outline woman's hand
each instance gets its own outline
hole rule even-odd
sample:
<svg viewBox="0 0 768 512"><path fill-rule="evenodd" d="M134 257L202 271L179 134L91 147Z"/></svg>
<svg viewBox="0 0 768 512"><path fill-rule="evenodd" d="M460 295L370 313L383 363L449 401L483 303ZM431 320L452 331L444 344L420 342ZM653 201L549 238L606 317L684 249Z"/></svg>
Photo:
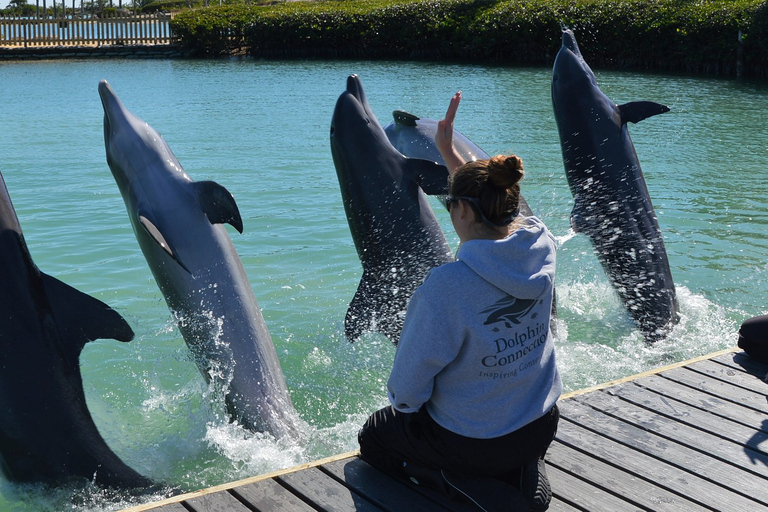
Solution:
<svg viewBox="0 0 768 512"><path fill-rule="evenodd" d="M448 169L451 173L466 162L456 151L453 143L454 121L462 96L461 91L458 91L451 99L444 119L439 121L437 127L437 131L435 135L435 140L436 146L442 157Z"/></svg>

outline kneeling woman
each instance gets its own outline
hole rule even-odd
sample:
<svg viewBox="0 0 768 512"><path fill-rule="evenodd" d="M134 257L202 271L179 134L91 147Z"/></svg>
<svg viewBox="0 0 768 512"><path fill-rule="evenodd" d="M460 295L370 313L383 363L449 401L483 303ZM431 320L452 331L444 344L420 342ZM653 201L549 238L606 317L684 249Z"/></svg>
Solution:
<svg viewBox="0 0 768 512"><path fill-rule="evenodd" d="M554 437L559 417L556 404L562 389L550 326L555 270L556 240L541 221L534 217L521 218L518 211L523 165L521 159L513 155L462 164L450 176L448 205L452 222L461 242L456 261L433 269L410 300L387 389L391 405L374 413L359 432L361 458L394 476L411 477L413 468L441 470L460 475L498 478L519 487L533 509L546 509L551 496L542 458ZM457 93L441 126L448 128L441 152L450 169L453 156L452 125L460 97Z"/></svg>

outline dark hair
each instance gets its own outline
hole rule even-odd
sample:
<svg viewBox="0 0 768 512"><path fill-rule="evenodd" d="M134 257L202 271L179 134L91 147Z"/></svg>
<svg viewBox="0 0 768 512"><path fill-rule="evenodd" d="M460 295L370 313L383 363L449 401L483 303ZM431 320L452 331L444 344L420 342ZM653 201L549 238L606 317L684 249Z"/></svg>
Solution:
<svg viewBox="0 0 768 512"><path fill-rule="evenodd" d="M524 177L523 163L522 159L514 155L498 155L489 159L469 162L459 167L451 176L449 190L450 195L456 197L469 197L478 199L480 212L476 212L476 219L479 223L483 215L493 224L499 226L508 225L517 214L520 197L520 180Z"/></svg>

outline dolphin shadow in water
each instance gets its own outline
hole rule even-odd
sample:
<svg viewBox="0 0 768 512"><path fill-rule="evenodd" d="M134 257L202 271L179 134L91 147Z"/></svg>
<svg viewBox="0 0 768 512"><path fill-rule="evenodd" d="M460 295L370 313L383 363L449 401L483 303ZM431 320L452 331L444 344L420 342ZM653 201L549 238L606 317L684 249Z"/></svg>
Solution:
<svg viewBox="0 0 768 512"><path fill-rule="evenodd" d="M554 113L558 128L567 180L574 198L571 222L574 230L590 238L603 268L625 307L648 342L664 338L678 321L678 301L663 239L637 156L627 128L627 122L637 123L649 117L669 111L669 107L644 100L616 106L599 88L594 74L582 56L572 30L563 30L562 46L554 62L551 90Z"/></svg>
<svg viewBox="0 0 768 512"><path fill-rule="evenodd" d="M448 172L445 166L427 160L408 158L393 147L370 107L358 75L350 75L347 80L347 87L337 100L331 123L330 144L349 227L363 268L363 274L357 291L349 306L345 320L345 334L351 342L367 331L382 331L394 344L398 342L408 301L414 291L423 281L428 271L435 267L453 260L453 254L424 193L438 195L447 193Z"/></svg>
<svg viewBox="0 0 768 512"><path fill-rule="evenodd" d="M270 433L278 437L298 435L299 418L293 407L273 343L239 257L223 223L229 223L241 233L243 228L239 211L232 195L223 186L211 181L194 182L186 173L165 141L153 128L126 109L107 82L103 80L98 87L105 114L104 131L107 161L122 195L135 235L168 306L178 318L178 326L206 381L212 381L226 393L225 402L231 418L250 430Z"/></svg>
<svg viewBox="0 0 768 512"><path fill-rule="evenodd" d="M133 340L133 331L121 316L104 303L40 271L31 258L4 180L0 174L0 312L0 408L0 470L11 480L29 482L57 482L74 477L80 477L104 486L134 488L151 486L152 482L129 467L108 447L93 421L85 400L79 361L82 350L87 342L101 338L111 338L125 342Z"/></svg>

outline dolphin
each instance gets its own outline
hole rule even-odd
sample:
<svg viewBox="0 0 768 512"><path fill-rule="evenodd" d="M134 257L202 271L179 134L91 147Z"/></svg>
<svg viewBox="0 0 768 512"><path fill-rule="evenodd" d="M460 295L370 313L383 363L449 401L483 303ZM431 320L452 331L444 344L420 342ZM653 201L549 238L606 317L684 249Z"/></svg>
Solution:
<svg viewBox="0 0 768 512"><path fill-rule="evenodd" d="M445 164L435 144L435 134L437 130L438 120L420 117L408 112L396 109L393 113L393 121L384 127L385 132L392 145L399 151L407 157L431 160L443 165ZM489 159L490 155L462 133L454 129L453 139L454 147L466 162ZM520 213L525 216L534 215L521 193L519 201Z"/></svg>
<svg viewBox="0 0 768 512"><path fill-rule="evenodd" d="M407 157L430 160L445 164L435 144L435 135L437 131L438 120L420 117L409 112L401 110L396 110L392 112L393 120L383 128L392 145ZM490 158L488 154L476 144L460 132L454 128L453 137L453 144L458 153L467 161Z"/></svg>
<svg viewBox="0 0 768 512"><path fill-rule="evenodd" d="M186 173L166 142L153 128L126 109L109 84L102 80L98 87L104 111L104 133L107 161L122 195L136 238L169 308L176 316L179 329L206 381L213 382L225 392L225 403L231 418L250 430L270 433L279 438L297 433L296 415L273 343L240 259L223 224L228 222L240 233L243 229L242 220L233 196L223 186L211 181L194 182Z"/></svg>
<svg viewBox="0 0 768 512"><path fill-rule="evenodd" d="M587 235L591 239L599 260L621 300L648 342L652 342L665 337L678 320L678 301L662 235L637 156L627 128L627 122L637 123L646 118L669 111L668 107L647 100L617 105L600 90L594 74L581 55L573 31L565 29L562 35L562 46L555 59L551 85L552 102L559 135L567 180L574 198L571 222L574 231Z"/></svg>
<svg viewBox="0 0 768 512"><path fill-rule="evenodd" d="M133 339L133 331L121 316L104 303L40 271L32 260L4 180L0 174L0 312L0 457L0 468L7 479L26 482L59 482L76 476L109 487L147 487L153 483L129 467L109 448L96 427L88 409L84 393L79 360L81 352L87 342L101 338L111 338L125 342Z"/></svg>
<svg viewBox="0 0 768 512"><path fill-rule="evenodd" d="M424 193L438 195L447 193L448 172L445 166L428 160L408 158L392 146L369 105L358 75L350 75L347 80L347 87L337 100L330 127L330 147L340 186L341 194L352 237L363 268L361 280L348 309L345 320L345 334L350 341L355 341L364 331L381 331L394 343L398 343L408 300L432 268L454 260L453 254Z"/></svg>

